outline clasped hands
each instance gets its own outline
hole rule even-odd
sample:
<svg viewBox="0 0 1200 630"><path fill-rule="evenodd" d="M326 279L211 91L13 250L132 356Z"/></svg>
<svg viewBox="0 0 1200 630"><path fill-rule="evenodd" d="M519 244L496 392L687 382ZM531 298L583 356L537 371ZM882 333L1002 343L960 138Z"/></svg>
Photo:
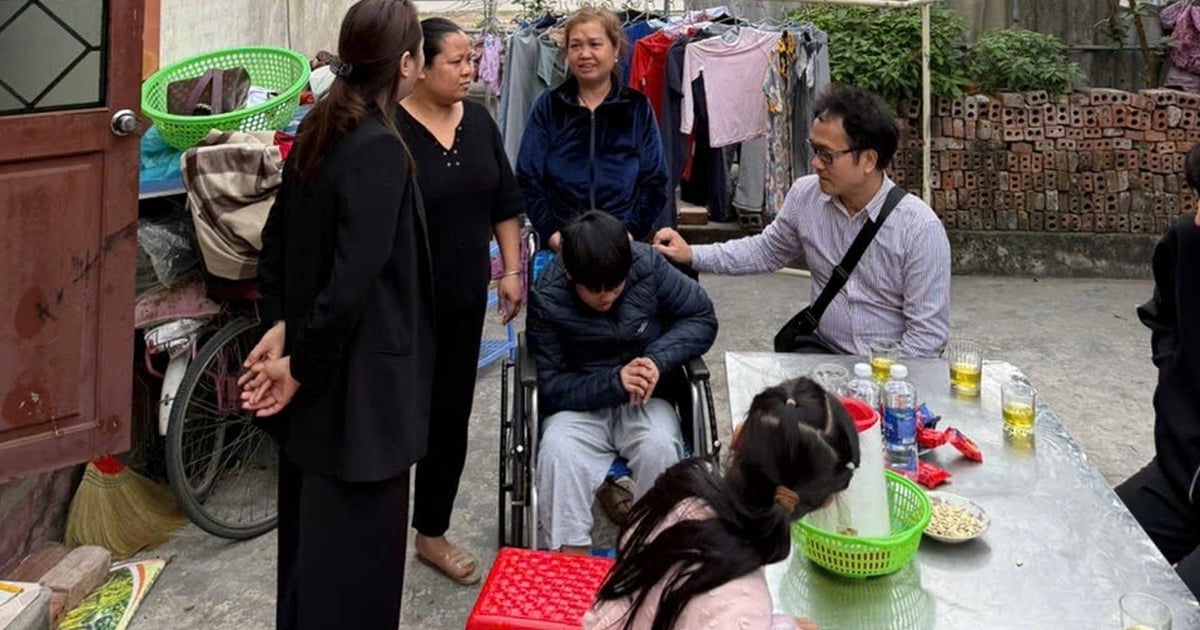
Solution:
<svg viewBox="0 0 1200 630"><path fill-rule="evenodd" d="M619 373L620 381L623 388L629 395L629 404L644 404L649 401L657 384L660 374L657 366L653 360L645 357L638 357L622 367Z"/></svg>
<svg viewBox="0 0 1200 630"><path fill-rule="evenodd" d="M280 321L267 331L259 342L249 353L243 364L246 371L238 378L238 385L242 388L241 397L242 409L254 412L257 417L268 417L277 414L290 403L299 387L299 383L292 377L290 366L290 357L283 356L285 337L285 323Z"/></svg>

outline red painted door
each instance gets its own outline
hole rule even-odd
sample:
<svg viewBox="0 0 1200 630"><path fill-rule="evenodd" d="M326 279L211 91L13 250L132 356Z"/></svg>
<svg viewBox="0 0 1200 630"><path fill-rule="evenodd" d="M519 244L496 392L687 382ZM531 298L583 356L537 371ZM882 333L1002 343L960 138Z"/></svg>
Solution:
<svg viewBox="0 0 1200 630"><path fill-rule="evenodd" d="M128 449L132 374L133 299L136 246L138 138L116 134L111 123L121 110L138 111L142 55L141 34L143 0L5 0L0 7L0 141L0 481L57 468Z"/></svg>

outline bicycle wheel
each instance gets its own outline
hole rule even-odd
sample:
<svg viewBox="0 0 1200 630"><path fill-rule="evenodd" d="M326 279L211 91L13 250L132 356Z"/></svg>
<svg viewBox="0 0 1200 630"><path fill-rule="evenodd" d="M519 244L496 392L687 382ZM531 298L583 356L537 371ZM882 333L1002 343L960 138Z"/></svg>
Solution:
<svg viewBox="0 0 1200 630"><path fill-rule="evenodd" d="M257 320L249 317L239 317L226 324L204 342L182 379L169 419L166 440L167 469L171 490L181 508L191 521L210 534L229 539L246 539L260 535L274 528L277 522L278 448L276 441L252 422L252 415L240 409L240 389L236 383L244 359L259 339Z"/></svg>

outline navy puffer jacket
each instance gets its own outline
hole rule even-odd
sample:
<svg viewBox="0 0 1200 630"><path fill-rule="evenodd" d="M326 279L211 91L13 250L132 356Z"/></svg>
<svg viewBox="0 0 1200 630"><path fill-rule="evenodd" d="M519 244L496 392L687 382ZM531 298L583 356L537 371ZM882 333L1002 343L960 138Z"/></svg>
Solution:
<svg viewBox="0 0 1200 630"><path fill-rule="evenodd" d="M646 357L654 361L660 373L659 383L690 359L703 355L713 344L718 326L712 303L703 289L645 244L633 243L633 263L622 293L608 313L600 313L585 305L577 296L558 256L542 273L529 297L527 340L538 369L539 406L545 416L563 410L586 411L614 408L628 402L629 396L620 383L619 370L634 358Z"/></svg>

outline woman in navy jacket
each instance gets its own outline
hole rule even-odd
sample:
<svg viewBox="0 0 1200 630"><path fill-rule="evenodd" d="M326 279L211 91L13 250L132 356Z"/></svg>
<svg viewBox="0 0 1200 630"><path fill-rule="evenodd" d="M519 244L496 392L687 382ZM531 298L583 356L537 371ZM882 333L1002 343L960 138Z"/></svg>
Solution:
<svg viewBox="0 0 1200 630"><path fill-rule="evenodd" d="M620 220L633 238L640 240L648 237L667 200L667 174L659 132L651 105L644 95L621 85L616 69L621 43L620 23L615 15L602 9L583 8L566 22L568 64L572 74L561 86L544 91L534 103L523 137L516 170L525 210L545 247L558 250L558 232L566 222L592 208L607 211Z"/></svg>

